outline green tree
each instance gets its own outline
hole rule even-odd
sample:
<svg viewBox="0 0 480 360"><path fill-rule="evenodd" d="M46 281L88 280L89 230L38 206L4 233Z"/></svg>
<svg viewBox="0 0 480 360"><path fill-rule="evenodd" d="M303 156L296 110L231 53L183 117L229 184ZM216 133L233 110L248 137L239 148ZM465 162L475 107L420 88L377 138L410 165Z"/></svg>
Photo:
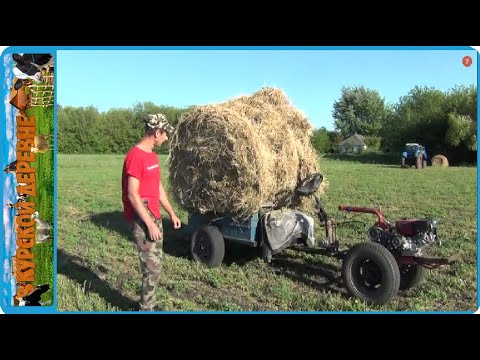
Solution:
<svg viewBox="0 0 480 360"><path fill-rule="evenodd" d="M338 150L338 146L339 144L343 139L342 135L337 131L332 131L328 133L328 134L331 144L331 148L333 152L339 151Z"/></svg>
<svg viewBox="0 0 480 360"><path fill-rule="evenodd" d="M448 112L448 127L445 138L445 141L448 145L470 151L477 151L477 139L476 135L477 129L477 87L472 85L468 87L464 86L457 86L448 92L445 111Z"/></svg>
<svg viewBox="0 0 480 360"><path fill-rule="evenodd" d="M157 113L164 113L171 124L175 127L182 113L187 110L170 106L158 106L151 102L136 103L132 108L114 108L100 114L95 107L57 107L58 131L58 148L60 153L124 153L142 137L144 130L143 115ZM156 152L168 153L169 149L167 142Z"/></svg>
<svg viewBox="0 0 480 360"><path fill-rule="evenodd" d="M375 150L375 151L379 150L381 146L381 142L382 138L378 136L368 136L366 137L365 138L365 144L367 145L367 149L371 150Z"/></svg>
<svg viewBox="0 0 480 360"><path fill-rule="evenodd" d="M365 88L363 85L359 87L343 87L340 99L334 102L333 108L333 114L335 129L339 131L344 137L354 134L355 132L364 136L376 136L380 134L381 130L387 111L384 99L380 95L378 91Z"/></svg>
<svg viewBox="0 0 480 360"><path fill-rule="evenodd" d="M425 145L430 155L439 154L446 155L451 163L476 162L476 154L477 140L476 136L477 120L477 86L458 86L449 91L445 92L432 88L416 86L396 104L392 113L386 117L382 132L383 134L382 147L397 151L402 150L406 142L417 142Z"/></svg>
<svg viewBox="0 0 480 360"><path fill-rule="evenodd" d="M467 148L468 150L477 151L476 125L468 115L458 115L451 113L448 118L448 131L447 129L445 140L448 145L455 147L463 146Z"/></svg>
<svg viewBox="0 0 480 360"><path fill-rule="evenodd" d="M401 98L395 107L395 111L393 115L387 117L388 121L385 122L383 131L384 145L389 147L398 151L403 148L406 142L419 142L426 146L429 152L442 152L444 147L444 139L447 126L447 117L444 110L446 96L444 92L431 88L417 86L409 92L409 94Z"/></svg>
<svg viewBox="0 0 480 360"><path fill-rule="evenodd" d="M450 90L447 94L445 105L445 113L454 113L460 115L466 115L470 117L472 121L476 121L477 117L477 87L473 85L468 87L464 86L457 86Z"/></svg>
<svg viewBox="0 0 480 360"><path fill-rule="evenodd" d="M317 151L317 152L322 153L324 154L329 152L332 148L332 142L329 136L329 132L328 131L325 127L320 127L322 128L316 129L313 131L312 140L312 144Z"/></svg>
<svg viewBox="0 0 480 360"><path fill-rule="evenodd" d="M59 152L76 153L93 153L96 149L95 145L98 134L95 131L100 115L97 109L93 106L87 107L70 107L66 106L58 110L58 140Z"/></svg>

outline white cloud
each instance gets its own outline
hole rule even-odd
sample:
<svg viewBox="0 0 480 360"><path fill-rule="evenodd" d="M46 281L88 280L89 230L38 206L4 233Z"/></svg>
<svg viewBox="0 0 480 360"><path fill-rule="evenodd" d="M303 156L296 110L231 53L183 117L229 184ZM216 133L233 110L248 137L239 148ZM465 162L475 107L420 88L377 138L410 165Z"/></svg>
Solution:
<svg viewBox="0 0 480 360"><path fill-rule="evenodd" d="M6 229L5 234L5 252L6 256L10 256L11 247L12 241L12 233L10 229Z"/></svg>
<svg viewBox="0 0 480 360"><path fill-rule="evenodd" d="M6 189L10 189L12 185L12 176L7 176L6 178L5 187Z"/></svg>
<svg viewBox="0 0 480 360"><path fill-rule="evenodd" d="M13 59L11 55L5 55L4 57L4 61L5 77L7 84L10 86L12 82L11 77L12 79L13 63Z"/></svg>
<svg viewBox="0 0 480 360"><path fill-rule="evenodd" d="M4 205L5 204L9 201L9 192L7 188L6 187L6 181L3 190ZM5 218L6 210L7 210L6 207L2 207L4 216Z"/></svg>
<svg viewBox="0 0 480 360"><path fill-rule="evenodd" d="M10 142L12 142L15 134L15 127L13 122L11 118L11 112L7 111L6 133L7 140Z"/></svg>
<svg viewBox="0 0 480 360"><path fill-rule="evenodd" d="M9 102L10 96L10 94L9 87L5 94L4 99L5 110L7 117L7 123L6 121L7 127L11 122L11 107L12 107Z"/></svg>
<svg viewBox="0 0 480 360"><path fill-rule="evenodd" d="M9 260L8 258L4 260L4 267L3 265L4 273L4 278L3 278L5 283L8 283L11 279L11 273L10 258Z"/></svg>
<svg viewBox="0 0 480 360"><path fill-rule="evenodd" d="M13 59L12 55L5 55L3 58L3 65L5 65L5 68L10 70L11 71L12 66L13 68Z"/></svg>
<svg viewBox="0 0 480 360"><path fill-rule="evenodd" d="M15 128L16 124L15 123L16 115L18 114L18 110L14 107L10 105L9 100L10 95L10 91L8 91L5 98L5 103L6 121L6 135L8 140L12 142L15 140L16 142L16 133Z"/></svg>
<svg viewBox="0 0 480 360"><path fill-rule="evenodd" d="M5 55L4 58L4 62L5 68L7 68L7 64L8 66L12 64L13 60L12 56L10 55Z"/></svg>
<svg viewBox="0 0 480 360"><path fill-rule="evenodd" d="M12 75L13 61L11 55L4 56L5 80L5 95L4 99L6 118L7 116L6 127L6 135L8 140L11 141L15 138L14 118L16 109L10 105L9 101L11 93L10 90L13 84L13 73Z"/></svg>
<svg viewBox="0 0 480 360"><path fill-rule="evenodd" d="M14 161L16 157L16 149L12 144L9 148L8 161L9 163Z"/></svg>
<svg viewBox="0 0 480 360"><path fill-rule="evenodd" d="M6 205L3 209L3 223L5 230L5 234L7 234L7 229L11 229L10 218L9 214L10 210Z"/></svg>
<svg viewBox="0 0 480 360"><path fill-rule="evenodd" d="M13 82L12 69L13 65L10 57L10 61L7 61L9 57L10 56L5 56L4 58L5 78L5 85L7 90L5 94L5 105L9 104L8 105L8 108L6 105L6 110L11 106L9 103L10 93L10 89L12 86Z"/></svg>
<svg viewBox="0 0 480 360"><path fill-rule="evenodd" d="M11 283L11 292L14 296L17 292L16 280L13 276L10 281Z"/></svg>
<svg viewBox="0 0 480 360"><path fill-rule="evenodd" d="M6 240L11 237L12 232L12 228L9 217L5 221L4 219L5 235ZM11 211L9 208L8 211Z"/></svg>
<svg viewBox="0 0 480 360"><path fill-rule="evenodd" d="M3 210L3 223L5 234L5 240L4 240L6 252L6 256L8 257L11 249L11 245L13 238L12 229L12 225L10 221L10 216L9 212L12 211L7 207L5 206Z"/></svg>

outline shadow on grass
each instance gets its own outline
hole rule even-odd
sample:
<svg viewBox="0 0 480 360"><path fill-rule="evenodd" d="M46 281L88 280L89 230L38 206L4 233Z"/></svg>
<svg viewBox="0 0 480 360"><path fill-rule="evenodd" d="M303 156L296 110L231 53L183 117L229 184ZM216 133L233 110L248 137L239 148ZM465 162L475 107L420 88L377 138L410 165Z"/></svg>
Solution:
<svg viewBox="0 0 480 360"><path fill-rule="evenodd" d="M173 225L168 215L162 217L164 236L163 251L167 254L180 258L189 259L193 261L190 254L190 237L187 236L187 224L183 223L180 229L174 229ZM100 228L105 228L113 231L133 242L129 225L124 219L123 212L119 211L100 213L91 215L82 219L82 221L90 221ZM224 265L230 266L234 264L243 265L256 259L260 256L260 249L229 241L226 241L225 250Z"/></svg>
<svg viewBox="0 0 480 360"><path fill-rule="evenodd" d="M185 233L186 224L182 224L180 229L174 229L171 221L168 216L163 216L162 221L164 236L163 251L168 254L176 257L180 257L184 258L188 257L189 251L189 244L185 236L186 232ZM133 242L129 225L124 218L123 212L119 211L115 211L111 212L101 213L91 215L83 219L83 221L92 221L96 226L105 228L116 232L122 236Z"/></svg>
<svg viewBox="0 0 480 360"><path fill-rule="evenodd" d="M83 259L76 255L67 253L64 249L58 248L57 253L57 268L58 274L62 274L86 288L90 292L95 292L108 303L124 311L138 310L138 303L130 298L125 296L120 292L112 288L93 271L83 264Z"/></svg>
<svg viewBox="0 0 480 360"><path fill-rule="evenodd" d="M236 265L242 266L248 263L256 260L261 257L261 251L259 248L233 242L227 240L225 250L225 255L223 263L227 266Z"/></svg>
<svg viewBox="0 0 480 360"><path fill-rule="evenodd" d="M93 222L96 226L105 228L111 230L115 231L123 237L125 237L131 240L130 231L129 226L124 217L123 212L117 211L112 211L114 212L99 213L91 215L82 219L84 221L89 221Z"/></svg>
<svg viewBox="0 0 480 360"><path fill-rule="evenodd" d="M333 293L337 293L346 298L347 298L347 295L339 290L342 286L343 282L340 273L340 268L320 261L313 264L310 262L303 262L295 261L291 258L281 255L275 255L270 265L276 273L280 274L294 281L302 283L316 290L323 291L329 291ZM326 282L322 282L312 279L311 276L319 276L327 280Z"/></svg>
<svg viewBox="0 0 480 360"><path fill-rule="evenodd" d="M396 165L396 164L400 165L401 154L397 156L396 154L382 154L370 153L368 154L329 154L323 155L323 158L331 160L337 160L344 161L361 163L366 164L375 164Z"/></svg>

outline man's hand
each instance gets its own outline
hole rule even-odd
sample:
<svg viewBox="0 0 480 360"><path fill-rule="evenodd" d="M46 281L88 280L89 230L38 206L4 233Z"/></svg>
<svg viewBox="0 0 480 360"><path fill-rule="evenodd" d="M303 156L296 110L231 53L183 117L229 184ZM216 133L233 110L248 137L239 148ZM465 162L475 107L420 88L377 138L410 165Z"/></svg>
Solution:
<svg viewBox="0 0 480 360"><path fill-rule="evenodd" d="M176 216L172 207L169 202L162 184L160 183L159 189L160 197L160 204L162 205L169 215L174 227L174 229L178 229L181 227L181 223L180 219Z"/></svg>
<svg viewBox="0 0 480 360"><path fill-rule="evenodd" d="M149 232L150 239L153 241L157 241L160 239L161 235L161 233L156 223L152 221L147 227Z"/></svg>
<svg viewBox="0 0 480 360"><path fill-rule="evenodd" d="M174 214L171 215L171 220L173 224L174 228L175 229L179 229L181 226L181 222L179 218Z"/></svg>

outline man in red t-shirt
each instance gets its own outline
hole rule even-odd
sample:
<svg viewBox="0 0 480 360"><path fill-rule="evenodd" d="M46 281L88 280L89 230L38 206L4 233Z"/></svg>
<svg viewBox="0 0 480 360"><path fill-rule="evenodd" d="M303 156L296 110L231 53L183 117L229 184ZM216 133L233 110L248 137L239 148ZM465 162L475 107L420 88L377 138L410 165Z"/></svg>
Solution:
<svg viewBox="0 0 480 360"><path fill-rule="evenodd" d="M155 303L154 298L154 292L160 276L163 241L163 230L160 209L160 203L169 215L175 229L180 228L181 224L168 200L161 182L161 171L157 155L152 151L155 146L160 147L164 141L168 140L168 134L174 130L162 113L154 115L148 115L144 118L145 126L145 132L143 137L127 154L125 158L122 176L122 197L125 218L132 227L132 232L139 252L142 280L140 310L153 311Z"/></svg>

